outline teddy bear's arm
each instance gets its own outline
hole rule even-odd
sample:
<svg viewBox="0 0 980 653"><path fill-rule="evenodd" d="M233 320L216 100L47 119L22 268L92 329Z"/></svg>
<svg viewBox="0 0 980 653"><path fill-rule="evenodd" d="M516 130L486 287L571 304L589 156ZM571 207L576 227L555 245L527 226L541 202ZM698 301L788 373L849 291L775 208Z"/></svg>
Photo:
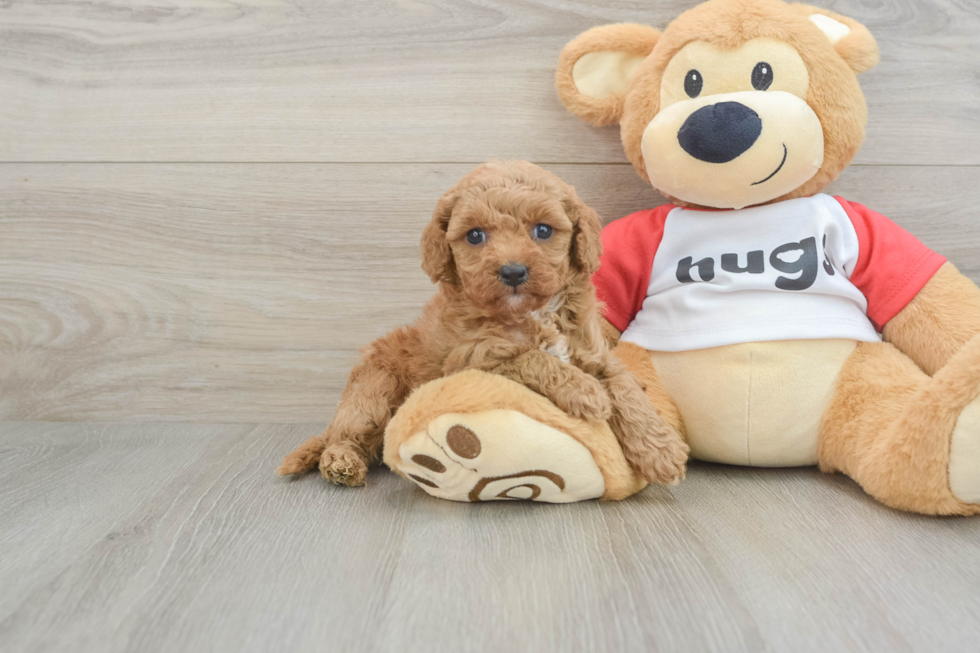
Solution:
<svg viewBox="0 0 980 653"><path fill-rule="evenodd" d="M931 375L944 366L949 359L968 341L980 332L980 289L969 279L960 273L951 263L947 262L941 266L933 276L908 304L884 326L883 333L884 340L891 343L911 358L927 373Z"/></svg>

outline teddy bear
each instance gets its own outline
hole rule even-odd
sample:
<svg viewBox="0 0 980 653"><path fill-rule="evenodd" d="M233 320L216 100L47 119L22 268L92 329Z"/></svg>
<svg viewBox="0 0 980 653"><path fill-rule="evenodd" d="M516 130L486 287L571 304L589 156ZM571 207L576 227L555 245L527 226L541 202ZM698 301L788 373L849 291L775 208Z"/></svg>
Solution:
<svg viewBox="0 0 980 653"><path fill-rule="evenodd" d="M604 229L602 265L593 279L610 324L620 336L617 353L643 382L657 409L685 436L694 459L750 466L818 466L822 471L846 473L874 498L892 508L932 515L976 515L980 507L980 290L948 261L888 219L863 205L820 192L848 166L863 141L867 110L856 76L878 63L877 43L866 28L850 18L810 6L774 0L709 0L680 15L663 31L633 23L595 27L574 39L562 50L555 79L561 101L570 112L594 126L619 124L624 151L638 173L671 203L615 220Z"/></svg>
<svg viewBox="0 0 980 653"><path fill-rule="evenodd" d="M878 47L868 30L854 20L822 9L774 0L710 0L677 17L663 32L639 24L608 24L583 33L562 49L556 74L557 93L568 111L594 126L619 124L625 153L641 176L671 202L612 222L603 230L601 266L593 277L617 356L638 377L659 415L686 439L694 459L751 466L812 466L849 475L871 496L892 508L932 515L976 515L980 509L980 289L943 258L885 217L860 204L820 193L848 165L863 141L867 111L856 76L878 63ZM384 432L384 462L434 497L463 501L524 499L555 502L625 498L647 486L628 465L608 425L571 418L540 395L506 378L470 369L423 385L399 408Z"/></svg>

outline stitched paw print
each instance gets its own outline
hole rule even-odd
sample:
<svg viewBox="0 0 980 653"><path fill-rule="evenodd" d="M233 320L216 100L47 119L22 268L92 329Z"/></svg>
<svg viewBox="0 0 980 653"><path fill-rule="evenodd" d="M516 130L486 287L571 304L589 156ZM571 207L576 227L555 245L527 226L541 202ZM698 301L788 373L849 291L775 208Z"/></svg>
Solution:
<svg viewBox="0 0 980 653"><path fill-rule="evenodd" d="M492 410L475 413L441 415L401 445L399 470L433 496L457 501L528 500L562 503L601 497L606 487L602 474L588 449L569 435L538 422L519 412L508 410Z"/></svg>

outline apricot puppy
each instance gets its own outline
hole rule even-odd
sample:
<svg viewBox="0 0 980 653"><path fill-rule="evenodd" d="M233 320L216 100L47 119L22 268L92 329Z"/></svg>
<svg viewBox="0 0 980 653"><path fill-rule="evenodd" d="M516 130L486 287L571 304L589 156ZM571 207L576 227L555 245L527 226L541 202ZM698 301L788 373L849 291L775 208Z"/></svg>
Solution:
<svg viewBox="0 0 980 653"><path fill-rule="evenodd" d="M630 465L649 482L673 483L683 477L689 448L680 436L663 421L639 384L612 353L602 333L600 313L591 277L599 266L601 224L597 214L576 196L574 189L541 168L525 161L484 163L457 183L441 198L422 238L423 268L440 289L413 325L392 331L366 348L361 362L353 370L333 420L323 435L312 437L285 458L277 473L283 475L301 473L318 464L325 479L348 486L362 485L369 465L379 461L385 425L414 389L434 379L471 368L503 375L545 396L569 415L591 421L608 421Z"/></svg>

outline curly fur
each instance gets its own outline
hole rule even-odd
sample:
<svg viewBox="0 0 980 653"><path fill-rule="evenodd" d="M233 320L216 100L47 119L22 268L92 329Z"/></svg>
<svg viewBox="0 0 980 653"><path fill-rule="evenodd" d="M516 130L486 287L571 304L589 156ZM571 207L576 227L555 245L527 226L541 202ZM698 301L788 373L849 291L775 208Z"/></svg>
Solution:
<svg viewBox="0 0 980 653"><path fill-rule="evenodd" d="M469 368L503 375L543 395L570 416L594 422L608 421L629 463L645 480L670 484L683 477L688 447L656 412L639 383L614 356L605 338L591 276L597 270L601 251L601 223L597 214L579 199L572 188L545 170L524 161L485 163L454 185L440 200L422 238L423 269L440 288L413 325L395 330L366 347L361 363L354 368L331 425L287 456L277 472L284 475L304 472L319 463L323 476L336 484L362 485L368 466L379 460L385 427L412 390L432 380ZM499 280L498 269L509 263L523 263L529 270L527 282L513 289ZM483 228L488 240L480 245L469 244L465 235L474 228ZM553 227L550 239L532 238L534 226L542 223Z"/></svg>

